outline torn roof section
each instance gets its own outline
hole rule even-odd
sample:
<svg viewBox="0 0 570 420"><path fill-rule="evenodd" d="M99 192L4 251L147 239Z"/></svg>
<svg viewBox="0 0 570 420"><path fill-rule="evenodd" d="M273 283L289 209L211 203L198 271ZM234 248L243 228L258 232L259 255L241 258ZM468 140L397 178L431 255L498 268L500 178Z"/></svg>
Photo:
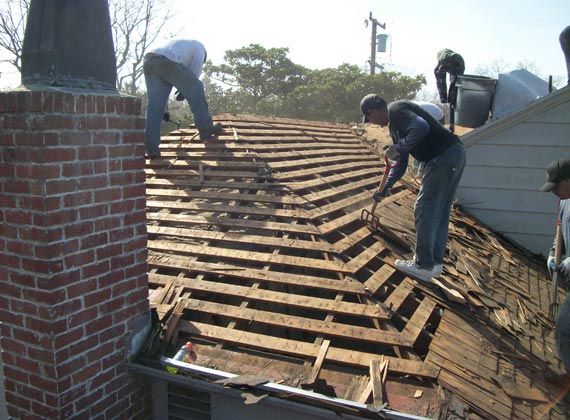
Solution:
<svg viewBox="0 0 570 420"><path fill-rule="evenodd" d="M368 141L345 125L227 114L215 118L225 126L218 141L199 142L193 129L175 131L162 138L161 160L147 162L147 202L150 302L164 318L171 346L163 350L168 357L185 341L193 341L197 365L240 375L259 375L281 384L310 390L356 402L380 405L386 402L391 409L419 416L447 418L461 413L488 419L535 419L547 411L561 390L546 380L543 372L558 373L562 368L554 352L553 333L543 337L541 320L548 314L550 285L542 267L527 254L509 244L473 219L454 209L444 273L435 286L425 286L393 269L394 259L410 255L414 237L413 207L419 183L408 175L375 210L383 229L374 232L361 218L362 209L368 209L385 167L373 141Z"/></svg>

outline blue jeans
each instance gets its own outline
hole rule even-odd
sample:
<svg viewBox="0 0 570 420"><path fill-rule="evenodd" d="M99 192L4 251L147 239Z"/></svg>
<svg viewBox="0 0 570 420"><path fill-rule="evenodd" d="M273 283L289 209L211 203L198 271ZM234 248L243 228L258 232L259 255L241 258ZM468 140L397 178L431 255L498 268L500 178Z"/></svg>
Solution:
<svg viewBox="0 0 570 420"><path fill-rule="evenodd" d="M194 117L194 122L200 134L210 134L213 124L205 96L203 84L195 74L183 65L158 55L146 56L143 67L147 92L147 102L145 136L145 147L148 155L155 155L159 153L160 137L160 128L168 98L173 86L186 98Z"/></svg>
<svg viewBox="0 0 570 420"><path fill-rule="evenodd" d="M559 358L560 358L566 371L570 373L570 295L568 295L560 306L555 318L556 332L556 341Z"/></svg>
<svg viewBox="0 0 570 420"><path fill-rule="evenodd" d="M448 236L448 228L451 208L463 171L466 161L466 154L461 143L452 146L436 157L424 163L424 176L415 205L414 212L416 232L416 265L420 268L429 270L433 268L434 264L442 264L445 253Z"/></svg>

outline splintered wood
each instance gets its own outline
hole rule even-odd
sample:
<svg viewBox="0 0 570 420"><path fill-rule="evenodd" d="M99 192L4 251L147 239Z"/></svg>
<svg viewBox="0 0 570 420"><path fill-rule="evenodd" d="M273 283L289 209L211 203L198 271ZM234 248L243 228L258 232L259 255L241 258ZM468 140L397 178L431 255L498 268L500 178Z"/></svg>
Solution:
<svg viewBox="0 0 570 420"><path fill-rule="evenodd" d="M192 340L198 364L241 375L256 375L293 386L315 387L324 382L323 393L397 409L418 399L417 406L429 407L422 415L436 418L440 404L437 389L442 385L464 403L471 415L486 418L533 418L550 404L555 391L540 375L545 369L560 371L551 337L541 337L535 315L548 307L548 287L542 270L532 258L506 243L456 208L453 212L448 253L442 278L433 287L421 284L394 269L393 260L413 255L413 206L419 184L406 176L376 210L384 229L374 232L360 217L362 209L372 206L372 197L385 167L373 144L352 133L350 126L263 117L224 115L215 118L225 126L218 140L203 142L196 138L194 129L182 129L162 138L161 160L147 161L149 299L165 319L168 340L180 339L165 352L171 356L179 343ZM509 375L499 374L499 361L508 367Z"/></svg>

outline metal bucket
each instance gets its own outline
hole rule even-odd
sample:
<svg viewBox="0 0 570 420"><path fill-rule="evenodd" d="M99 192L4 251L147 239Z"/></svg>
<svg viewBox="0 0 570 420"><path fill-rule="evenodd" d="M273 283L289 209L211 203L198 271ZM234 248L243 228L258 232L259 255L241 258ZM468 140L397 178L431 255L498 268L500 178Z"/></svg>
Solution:
<svg viewBox="0 0 570 420"><path fill-rule="evenodd" d="M456 84L457 94L455 112L455 124L464 127L475 128L483 125L488 119L495 87L497 80L485 76L467 75L459 75Z"/></svg>

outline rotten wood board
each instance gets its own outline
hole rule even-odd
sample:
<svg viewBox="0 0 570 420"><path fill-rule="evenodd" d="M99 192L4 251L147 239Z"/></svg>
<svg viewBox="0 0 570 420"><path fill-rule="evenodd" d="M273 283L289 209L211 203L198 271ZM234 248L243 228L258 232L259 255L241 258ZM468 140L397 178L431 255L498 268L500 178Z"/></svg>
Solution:
<svg viewBox="0 0 570 420"><path fill-rule="evenodd" d="M181 224L214 226L228 228L243 229L247 229L247 231L262 230L274 232L285 232L295 234L320 235L319 229L313 225L308 225L285 223L281 222L263 221L245 219L210 217L198 215L194 216L155 212L147 212L147 222L160 222Z"/></svg>
<svg viewBox="0 0 570 420"><path fill-rule="evenodd" d="M252 194L243 193L238 190L234 192L202 191L178 189L152 188L147 188L147 197L161 197L185 199L195 200L200 199L215 201L230 201L249 202L280 205L286 205L301 206L305 204L305 200L301 200L298 196L270 194L265 193L259 194L258 193ZM258 188L254 185L247 187L254 191ZM226 188L230 186L226 183Z"/></svg>
<svg viewBox="0 0 570 420"><path fill-rule="evenodd" d="M206 339L223 341L232 343L236 345L249 346L255 348L307 358L316 358L320 350L320 345L252 333L244 331L233 330L208 324L193 322L187 322L183 320L180 325L180 331L188 334ZM393 357L383 356L389 361L391 373L427 378L436 378L440 370L433 365L413 360L406 360ZM357 350L350 351L330 346L327 353L327 362L356 366L368 369L371 360L377 359L382 355L357 351Z"/></svg>
<svg viewBox="0 0 570 420"><path fill-rule="evenodd" d="M193 279L188 279L158 274L149 274L149 283L163 284L173 280L175 285L183 287L188 290L206 292L219 295L225 295L251 299L273 304L278 304L288 306L347 315L358 316L365 318L380 319L388 319L388 315L385 310L375 305L368 305L359 303L347 302L338 302L333 300L308 296L298 295L292 295L288 293L257 289L253 290L249 287L224 284L217 282Z"/></svg>
<svg viewBox="0 0 570 420"><path fill-rule="evenodd" d="M382 345L394 345L403 346L407 344L402 340L402 334L396 331L378 330L372 326L368 328L357 325L350 325L346 323L327 322L288 314L273 313L249 308L242 308L234 306L191 299L186 304L187 309L194 311L204 312L211 315L216 315L223 318L230 318L234 320L246 321L250 323L260 323L274 327L289 328L315 334L321 334L329 338L339 337L360 342L373 342Z"/></svg>
<svg viewBox="0 0 570 420"><path fill-rule="evenodd" d="M338 261L330 261L313 258L290 256L292 255L274 255L270 253L260 252L245 251L228 248L198 245L183 244L175 243L170 241L148 240L148 250L189 254L196 256L211 257L215 259L224 259L250 262L267 263L285 266L321 270L331 272L348 274L352 273L351 269Z"/></svg>

